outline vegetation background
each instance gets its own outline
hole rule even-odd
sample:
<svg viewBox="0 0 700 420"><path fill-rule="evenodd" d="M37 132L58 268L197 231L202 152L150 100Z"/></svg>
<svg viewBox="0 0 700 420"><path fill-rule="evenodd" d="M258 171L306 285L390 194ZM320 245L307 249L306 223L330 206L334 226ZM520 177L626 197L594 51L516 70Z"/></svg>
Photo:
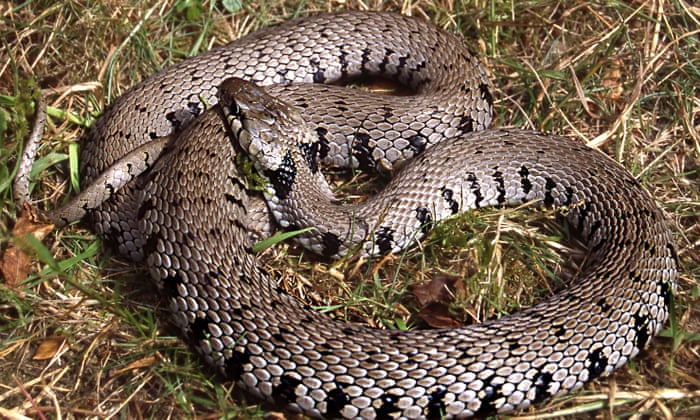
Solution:
<svg viewBox="0 0 700 420"><path fill-rule="evenodd" d="M99 0L0 2L0 247L3 276L0 280L0 418L220 418L282 416L271 407L258 405L222 382L187 349L168 322L163 305L145 271L119 259L83 226L55 230L51 226L18 224L19 210L12 198L11 182L32 116L37 89L47 98L50 115L36 167L32 193L38 208L54 208L71 195L80 137L107 103L144 77L164 67L268 25L306 14L343 9L390 10L423 18L463 36L485 58L496 85L496 126L527 127L572 136L596 147L629 169L656 198L671 222L678 244L682 273L671 322L649 349L611 378L594 381L582 391L517 414L521 418L700 418L699 192L700 130L700 8L691 1L675 0L611 2L530 0L525 2L474 0L402 1L299 1ZM566 235L523 213L499 210L466 216L462 224L447 224L415 251L363 265L351 260L333 264L300 257L304 253L288 244L267 252L268 263L290 292L340 317L392 328L454 316L456 310L467 321L515 310L548 293L549 272L565 272L567 263L551 252L553 237ZM448 307L420 312L420 319L409 316L417 298L407 291L416 278L425 283L448 274L471 281L459 287ZM341 183L344 191L368 183L362 176ZM26 240L26 231L36 234L43 242Z"/></svg>

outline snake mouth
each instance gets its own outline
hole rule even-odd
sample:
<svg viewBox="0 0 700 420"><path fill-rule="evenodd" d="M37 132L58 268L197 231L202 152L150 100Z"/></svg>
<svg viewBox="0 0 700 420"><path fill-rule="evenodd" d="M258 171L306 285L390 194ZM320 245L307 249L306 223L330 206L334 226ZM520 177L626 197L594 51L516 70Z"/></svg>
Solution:
<svg viewBox="0 0 700 420"><path fill-rule="evenodd" d="M240 135L240 130L242 130L242 123L241 121L244 117L240 113L240 108L235 105L235 102L233 107L229 105L221 105L221 117L227 129L233 132L234 136L237 137Z"/></svg>
<svg viewBox="0 0 700 420"><path fill-rule="evenodd" d="M233 101L233 105L220 103L218 112L225 129L232 142L235 145L241 142L242 133L245 131L242 122L244 116L240 114L240 108Z"/></svg>
<svg viewBox="0 0 700 420"><path fill-rule="evenodd" d="M236 101L225 85L229 80L225 80L222 84L219 90L219 106L218 112L226 131L230 138L235 148L243 147L245 150L249 142L246 141L249 136L245 135L246 131L245 124L246 117L241 107Z"/></svg>

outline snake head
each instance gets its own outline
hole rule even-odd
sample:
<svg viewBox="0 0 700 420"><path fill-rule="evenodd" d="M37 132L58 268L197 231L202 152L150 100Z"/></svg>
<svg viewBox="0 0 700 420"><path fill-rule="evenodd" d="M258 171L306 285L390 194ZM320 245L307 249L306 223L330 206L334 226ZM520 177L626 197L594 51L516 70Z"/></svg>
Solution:
<svg viewBox="0 0 700 420"><path fill-rule="evenodd" d="M240 145L262 169L271 170L277 169L291 149L296 149L299 143L307 142L309 137L304 130L309 131L298 110L284 102L271 96L261 87L251 82L238 78L228 78L219 86L218 99L223 111L228 128Z"/></svg>

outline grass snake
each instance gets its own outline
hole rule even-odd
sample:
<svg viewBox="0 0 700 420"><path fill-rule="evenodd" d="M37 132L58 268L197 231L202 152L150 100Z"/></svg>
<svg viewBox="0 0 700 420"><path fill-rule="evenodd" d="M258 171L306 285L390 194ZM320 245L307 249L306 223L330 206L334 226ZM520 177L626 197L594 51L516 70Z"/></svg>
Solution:
<svg viewBox="0 0 700 420"><path fill-rule="evenodd" d="M461 40L423 21L394 14L347 12L298 19L268 28L168 68L139 83L108 107L85 139L81 158L84 192L50 216L60 225L89 213L98 233L115 241L121 253L135 260L146 260L151 273L169 299L175 322L209 363L252 394L314 417L413 418L456 417L502 413L581 388L585 382L612 372L642 350L665 323L678 276L674 241L663 214L632 174L606 156L572 139L528 131L491 129L491 85L480 62ZM453 214L475 208L536 202L547 208L564 208L568 222L579 231L590 249L587 261L569 288L524 311L476 325L452 329L396 331L379 330L331 319L285 294L260 266L249 246L249 196L247 183L236 162L238 153L247 153L266 179L268 206L280 225L287 228L316 227L299 241L321 255L338 256L356 248L368 254L400 251L429 225ZM395 172L383 192L355 206L339 205L318 169L322 164ZM389 78L413 91L409 96L388 96L334 86L367 77Z"/></svg>

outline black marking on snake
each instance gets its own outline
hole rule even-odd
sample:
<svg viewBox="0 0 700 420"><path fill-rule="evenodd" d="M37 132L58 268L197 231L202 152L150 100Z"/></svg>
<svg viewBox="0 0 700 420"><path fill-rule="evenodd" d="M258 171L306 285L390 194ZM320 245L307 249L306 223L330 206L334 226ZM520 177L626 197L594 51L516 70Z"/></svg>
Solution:
<svg viewBox="0 0 700 420"><path fill-rule="evenodd" d="M286 329L280 328L279 332L271 334L271 338L272 338L277 341L277 344L282 344L287 343L289 342L285 339L285 335L292 335L290 331ZM280 304L279 301L278 304Z"/></svg>
<svg viewBox="0 0 700 420"><path fill-rule="evenodd" d="M348 54L345 50L341 50L338 59L341 65L341 72L342 76L340 76L344 79L347 79L348 71L348 66L349 62L346 57L348 56Z"/></svg>
<svg viewBox="0 0 700 420"><path fill-rule="evenodd" d="M238 277L240 282L244 284L251 284L253 283L250 277L244 274L244 273L240 273Z"/></svg>
<svg viewBox="0 0 700 420"><path fill-rule="evenodd" d="M598 230L602 227L600 220L595 220L590 226L588 237L589 238L593 238L593 237Z"/></svg>
<svg viewBox="0 0 700 420"><path fill-rule="evenodd" d="M566 185L565 190L565 200L563 204L564 206L568 206L572 204L573 200L573 196L574 192L572 188Z"/></svg>
<svg viewBox="0 0 700 420"><path fill-rule="evenodd" d="M246 184L243 182L242 178L229 176L228 178L232 185L243 191L245 191L247 188ZM178 176L178 180L182 177Z"/></svg>
<svg viewBox="0 0 700 420"><path fill-rule="evenodd" d="M162 232L157 232L155 233L151 233L146 239L142 248L145 256L147 256L152 253L156 251L158 242L158 240L162 239Z"/></svg>
<svg viewBox="0 0 700 420"><path fill-rule="evenodd" d="M460 52L461 59L468 63L470 63L472 59L472 57L475 57L475 55L476 54L469 49L468 50L471 55Z"/></svg>
<svg viewBox="0 0 700 420"><path fill-rule="evenodd" d="M482 99L486 100L486 101L489 106L493 104L493 98L490 92L489 85L485 83L481 83L480 85L479 83L479 90L481 94Z"/></svg>
<svg viewBox="0 0 700 420"><path fill-rule="evenodd" d="M231 223L242 231L246 231L248 230L248 226L247 226L242 222L240 218L234 218L236 219L232 220L229 219L230 224ZM218 234L217 237L219 236Z"/></svg>
<svg viewBox="0 0 700 420"><path fill-rule="evenodd" d="M467 182L469 182L469 188L472 193L475 197L474 204L475 208L480 208L480 203L483 199L483 195L482 195L479 183L476 176L473 172L467 172L465 177Z"/></svg>
<svg viewBox="0 0 700 420"><path fill-rule="evenodd" d="M259 274L263 276L267 276L269 275L267 271L261 266L256 266L255 268L258 272ZM280 294L278 289L276 289L277 293ZM283 294L281 294L281 295L285 295Z"/></svg>
<svg viewBox="0 0 700 420"><path fill-rule="evenodd" d="M330 151L329 141L327 137L328 131L325 127L317 127L316 130L319 140L320 146L318 152L318 159L325 159Z"/></svg>
<svg viewBox="0 0 700 420"><path fill-rule="evenodd" d="M244 365L250 364L250 360L251 354L247 348L245 348L241 351L233 347L230 357L226 358L224 365L224 369L226 377L234 381L238 381L244 372Z"/></svg>
<svg viewBox="0 0 700 420"><path fill-rule="evenodd" d="M366 133L359 132L355 134L356 141L353 145L353 156L358 160L358 169L369 171L373 171L376 167L376 163L371 156L371 151L369 146L370 136Z"/></svg>
<svg viewBox="0 0 700 420"><path fill-rule="evenodd" d="M641 211L643 215L649 218L653 221L656 222L657 218L657 214L656 212L652 212L650 209L644 208ZM640 183L639 188L643 188Z"/></svg>
<svg viewBox="0 0 700 420"><path fill-rule="evenodd" d="M556 330L552 330L552 335L557 337L559 338L563 337L566 333L567 332L567 328L565 326L561 325L559 325Z"/></svg>
<svg viewBox="0 0 700 420"><path fill-rule="evenodd" d="M300 98L302 97L295 99L295 106L305 109L309 108L310 104L307 102L305 98Z"/></svg>
<svg viewBox="0 0 700 420"><path fill-rule="evenodd" d="M205 317L197 317L190 325L190 337L196 342L209 340L211 334L209 333L208 325L214 323L213 319L208 315L203 316Z"/></svg>
<svg viewBox="0 0 700 420"><path fill-rule="evenodd" d="M427 146L428 142L427 138L420 134L416 134L408 138L407 140L409 143L409 148L413 151L414 155L418 155L423 153Z"/></svg>
<svg viewBox="0 0 700 420"><path fill-rule="evenodd" d="M416 216L417 220L421 223L422 228L424 228L432 222L432 216L429 210L425 207L416 207Z"/></svg>
<svg viewBox="0 0 700 420"><path fill-rule="evenodd" d="M372 61L370 55L371 57L372 50L369 48L364 48L361 57L361 73L363 76L367 75L368 71L366 67L366 64Z"/></svg>
<svg viewBox="0 0 700 420"><path fill-rule="evenodd" d="M337 235L331 232L324 232L321 239L323 247L323 256L330 257L337 254L340 248L341 241Z"/></svg>
<svg viewBox="0 0 700 420"><path fill-rule="evenodd" d="M678 261L678 257L675 246L673 243L668 243L667 242L666 247L669 251L671 258L674 262L674 265L677 265Z"/></svg>
<svg viewBox="0 0 700 420"><path fill-rule="evenodd" d="M639 284L643 283L642 282L642 275L638 272L636 271L631 274L630 275L630 281L632 281L632 283Z"/></svg>
<svg viewBox="0 0 700 420"><path fill-rule="evenodd" d="M441 194L443 198L447 203L450 210L453 215L459 212L459 205L455 199L454 201L454 191L444 186L441 189Z"/></svg>
<svg viewBox="0 0 700 420"><path fill-rule="evenodd" d="M147 212L157 209L156 205L155 204L155 198L151 198L153 199L145 200L139 207L137 211L137 219L139 220L143 219Z"/></svg>
<svg viewBox="0 0 700 420"><path fill-rule="evenodd" d="M343 385L339 383L336 383L336 388L333 389L327 392L327 396L326 403L327 407L326 414L326 418L342 418L341 414L343 409L346 405L350 403L350 398L343 389Z"/></svg>
<svg viewBox="0 0 700 420"><path fill-rule="evenodd" d="M175 111L172 111L165 114L165 116L166 120L169 121L174 129L177 130L180 128L183 122L182 120Z"/></svg>
<svg viewBox="0 0 700 420"><path fill-rule="evenodd" d="M472 117L468 115L463 115L465 116L462 116L456 128L460 130L461 132L465 134L473 131L474 127L473 125L474 121Z"/></svg>
<svg viewBox="0 0 700 420"><path fill-rule="evenodd" d="M588 201L584 201L582 205L575 208L579 209L579 211L577 219L577 225L579 228L584 225L583 223L589 215L591 207L591 203Z"/></svg>
<svg viewBox="0 0 700 420"><path fill-rule="evenodd" d="M233 314L233 318L236 319L242 319L243 317L243 311L241 308L237 308L233 306L231 306L231 313ZM248 281L246 281L246 283L251 283Z"/></svg>
<svg viewBox="0 0 700 420"><path fill-rule="evenodd" d="M394 116L394 112L393 109L387 106L383 106L379 108L385 113L382 114L382 118L383 118L386 120L388 120Z"/></svg>
<svg viewBox="0 0 700 420"><path fill-rule="evenodd" d="M178 271L177 273L162 278L160 282L162 287L165 292L165 295L174 298L180 296L178 285L182 284L183 280Z"/></svg>
<svg viewBox="0 0 700 420"><path fill-rule="evenodd" d="M529 178L529 172L528 168L523 164L518 172L521 178L521 188L525 195L522 199L523 203L527 201L527 195L532 189L532 184Z"/></svg>
<svg viewBox="0 0 700 420"><path fill-rule="evenodd" d="M313 82L323 84L326 80L325 73L325 69L320 68L320 62L318 58L313 58L309 60L310 67L313 71Z"/></svg>
<svg viewBox="0 0 700 420"><path fill-rule="evenodd" d="M496 168L493 168L495 172L491 175L496 183L496 189L498 192L497 200L499 204L504 204L506 200L505 199L505 193L506 195L503 173Z"/></svg>
<svg viewBox="0 0 700 420"><path fill-rule="evenodd" d="M648 330L649 324L649 317L646 315L642 315L636 312L633 316L635 323L636 336L634 344L637 348L642 349L646 344L650 337Z"/></svg>
<svg viewBox="0 0 700 420"><path fill-rule="evenodd" d="M279 76L279 80L278 83L281 84L289 84L293 82L293 79L289 78L287 78L287 74L289 73L289 69L280 69L276 71Z"/></svg>
<svg viewBox="0 0 700 420"><path fill-rule="evenodd" d="M353 335L357 334L357 330L351 326L345 326L347 327L343 327L341 331L344 335L351 336L355 336Z"/></svg>
<svg viewBox="0 0 700 420"><path fill-rule="evenodd" d="M589 352L588 358L587 358L590 364L588 368L589 374L588 380L594 379L600 376L605 370L608 365L608 359L603 353L603 348L599 348Z"/></svg>
<svg viewBox="0 0 700 420"><path fill-rule="evenodd" d="M224 193L224 199L230 203L234 204L238 207L243 207L244 205L243 201L228 193Z"/></svg>
<svg viewBox="0 0 700 420"><path fill-rule="evenodd" d="M283 334L293 336L295 335L293 331L283 327L280 327L279 330L281 334Z"/></svg>
<svg viewBox="0 0 700 420"><path fill-rule="evenodd" d="M631 186L635 188L642 188L642 187L638 180L632 177L625 177L624 180L627 183Z"/></svg>
<svg viewBox="0 0 700 420"><path fill-rule="evenodd" d="M545 197L543 202L546 207L550 207L554 205L554 198L552 194L553 189L557 186L555 181L551 178L547 177L545 179Z"/></svg>
<svg viewBox="0 0 700 420"><path fill-rule="evenodd" d="M606 298L603 297L596 302L596 305L601 308L601 313L605 314L609 312L611 308L611 305L607 303Z"/></svg>
<svg viewBox="0 0 700 420"><path fill-rule="evenodd" d="M376 240L376 244L378 247L381 254L385 254L391 251L393 247L394 240L393 235L394 231L392 228L385 226L381 226L375 234Z"/></svg>
<svg viewBox="0 0 700 420"><path fill-rule="evenodd" d="M533 381L534 388L535 392L535 396L533 400L533 403L541 402L542 401L550 396L550 392L547 390L552 382L553 377L551 373L540 370L537 375Z"/></svg>
<svg viewBox="0 0 700 420"><path fill-rule="evenodd" d="M658 285L660 290L660 296L663 298L664 304L666 308L670 308L671 302L672 293L671 288L671 284L667 282L662 280Z"/></svg>
<svg viewBox="0 0 700 420"><path fill-rule="evenodd" d="M379 69L381 74L386 74L386 68L389 63L390 57L395 54L395 52L389 48L385 48L385 54L380 64L379 65Z"/></svg>
<svg viewBox="0 0 700 420"><path fill-rule="evenodd" d="M479 409L474 412L474 417L478 418L482 418L495 413L497 409L495 402L502 397L501 385L493 385L491 382L493 375L487 379L483 379L484 387L477 394L481 402Z"/></svg>
<svg viewBox="0 0 700 420"><path fill-rule="evenodd" d="M287 152L282 161L276 170L265 170L264 172L272 184L275 191L275 195L280 199L285 200L289 195L295 182L297 171L296 166L289 150Z"/></svg>
<svg viewBox="0 0 700 420"><path fill-rule="evenodd" d="M319 152L320 142L314 142L310 144L308 143L299 143L298 146L301 153L307 165L313 174L317 173L319 169L318 164L318 158Z"/></svg>
<svg viewBox="0 0 700 420"><path fill-rule="evenodd" d="M395 418L397 416L392 416L392 414L400 414L400 409L396 405L400 396L393 395L389 394L386 394L379 398L382 402L381 406L376 410L376 418L382 420Z"/></svg>
<svg viewBox="0 0 700 420"><path fill-rule="evenodd" d="M445 403L444 398L447 392L447 389L441 386L437 386L435 390L428 395L427 394L428 400L426 418L431 419L439 419L444 418L445 414Z"/></svg>
<svg viewBox="0 0 700 420"><path fill-rule="evenodd" d="M199 102L188 102L187 105L188 111L195 117L199 116L202 112L203 111L201 107Z"/></svg>

